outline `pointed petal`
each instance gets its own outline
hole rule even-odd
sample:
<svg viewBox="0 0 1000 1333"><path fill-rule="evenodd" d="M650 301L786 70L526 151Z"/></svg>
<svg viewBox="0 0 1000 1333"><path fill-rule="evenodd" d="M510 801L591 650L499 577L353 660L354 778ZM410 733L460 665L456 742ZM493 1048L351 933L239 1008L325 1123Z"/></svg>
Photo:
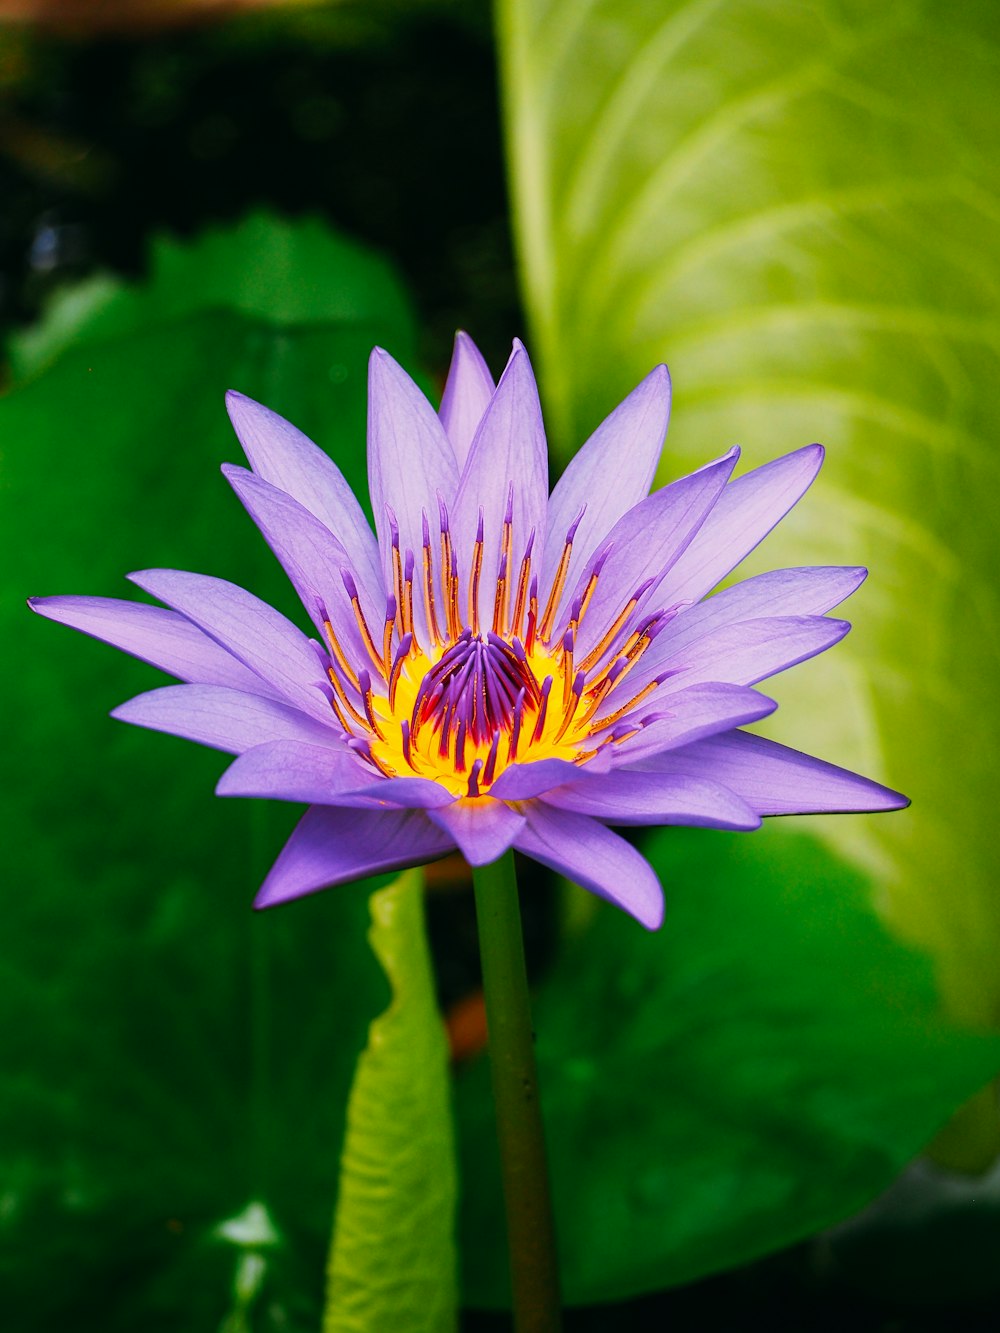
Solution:
<svg viewBox="0 0 1000 1333"><path fill-rule="evenodd" d="M140 695L113 710L111 716L119 720L182 737L210 747L237 754L273 740L298 740L315 745L340 748L338 733L307 716L286 703L220 686L206 685L177 685L164 687Z"/></svg>
<svg viewBox="0 0 1000 1333"><path fill-rule="evenodd" d="M391 805L403 808L431 810L452 803L454 795L437 782L427 778L415 777L383 778L356 789L353 794L358 800L377 801L379 806Z"/></svg>
<svg viewBox="0 0 1000 1333"><path fill-rule="evenodd" d="M315 806L305 814L279 856L255 900L255 907L263 908L379 872L396 870L434 860L452 850L453 842L419 811L374 811Z"/></svg>
<svg viewBox="0 0 1000 1333"><path fill-rule="evenodd" d="M494 392L495 386L486 362L469 335L460 330L456 333L452 360L444 388L439 414L440 419L454 451L459 470L464 467L473 438Z"/></svg>
<svg viewBox="0 0 1000 1333"><path fill-rule="evenodd" d="M544 802L558 808L597 818L613 824L631 825L664 824L747 830L759 827L761 818L747 802L719 782L706 777L619 770L610 775L584 778L574 784L552 790L545 795Z"/></svg>
<svg viewBox="0 0 1000 1333"><path fill-rule="evenodd" d="M672 620L648 648L641 661L642 679L650 679L674 663L682 663L708 637L736 624L764 617L809 616L821 615L844 600L862 583L868 571L858 567L806 567L772 571L746 580L684 610Z"/></svg>
<svg viewBox="0 0 1000 1333"><path fill-rule="evenodd" d="M741 685L752 685L821 653L840 641L850 629L850 622L821 616L766 617L724 625L653 664L645 660L622 682L626 689L636 692L667 669L672 673L649 702L651 709L674 693L699 681L728 681ZM615 695L613 691L605 705L605 712L614 711Z"/></svg>
<svg viewBox="0 0 1000 1333"><path fill-rule="evenodd" d="M279 693L186 618L174 611L146 604L102 597L53 596L29 599L29 606L41 616L67 625L116 647L186 682L227 686L246 692L279 698Z"/></svg>
<svg viewBox="0 0 1000 1333"><path fill-rule="evenodd" d="M596 757L584 768L570 761L554 758L512 765L502 772L490 788L491 795L503 800L520 800L529 799L553 788L577 780L583 772L594 773L609 771L611 762L605 753Z"/></svg>
<svg viewBox="0 0 1000 1333"><path fill-rule="evenodd" d="M284 569L321 636L325 638L324 619L329 618L338 641L354 664L367 665L368 660L342 576L345 569L354 575L349 555L334 534L290 496L242 468L223 465L223 472ZM379 639L386 612L386 598L381 583L374 590L357 583L362 608L370 628Z"/></svg>
<svg viewBox="0 0 1000 1333"><path fill-rule="evenodd" d="M531 531L535 531L537 543L543 540L548 493L547 450L536 383L525 348L518 341L473 441L455 500L453 526L464 597L481 510L483 514L484 551L480 588L484 616L492 616L505 513L512 486L512 563L519 563Z"/></svg>
<svg viewBox="0 0 1000 1333"><path fill-rule="evenodd" d="M459 473L454 452L436 413L414 382L386 352L376 347L369 361L368 467L370 491L386 586L392 588L391 533L385 506L389 505L398 523L401 552L412 551L418 566L422 549L422 515L426 513L433 533L438 520L439 496L451 508L458 485Z"/></svg>
<svg viewBox="0 0 1000 1333"><path fill-rule="evenodd" d="M663 894L655 873L640 853L621 837L588 817L568 811L558 811L535 801L526 810L527 823L513 845L522 852L628 912L648 929L658 929L663 920Z"/></svg>
<svg viewBox="0 0 1000 1333"><path fill-rule="evenodd" d="M748 732L732 731L704 739L646 760L641 767L676 776L709 776L733 789L762 816L814 813L836 813L897 810L909 805L908 797L840 767Z"/></svg>
<svg viewBox="0 0 1000 1333"><path fill-rule="evenodd" d="M429 817L454 841L470 866L481 866L496 860L509 848L525 826L525 817L501 802L486 796L474 800L460 799L447 805L428 811Z"/></svg>
<svg viewBox="0 0 1000 1333"><path fill-rule="evenodd" d="M257 745L241 753L223 774L216 787L216 795L275 799L315 804L355 804L341 799L366 780L371 771L348 748L337 749L295 740L276 740ZM366 800L360 803L371 806L373 802Z"/></svg>
<svg viewBox="0 0 1000 1333"><path fill-rule="evenodd" d="M216 788L216 795L278 799L321 805L336 805L368 809L383 809L388 805L410 808L426 808L450 802L454 797L437 783L421 778L380 779L372 783L372 770L351 749L335 750L298 741L278 741L259 745L241 754L222 775Z"/></svg>
<svg viewBox="0 0 1000 1333"><path fill-rule="evenodd" d="M300 431L273 411L234 391L226 395L227 411L253 471L265 481L287 493L334 533L347 551L359 585L375 588L381 581L381 565L376 541L360 504L336 464Z"/></svg>
<svg viewBox="0 0 1000 1333"><path fill-rule="evenodd" d="M174 570L146 570L128 575L130 580L189 619L296 706L324 721L330 713L320 659L304 634L270 606L234 584L210 576Z"/></svg>
<svg viewBox="0 0 1000 1333"><path fill-rule="evenodd" d="M671 604L683 600L698 601L740 563L797 502L812 483L823 461L823 447L814 443L745 474L727 486L710 516L666 580L664 592Z"/></svg>
<svg viewBox="0 0 1000 1333"><path fill-rule="evenodd" d="M722 625L762 617L822 615L840 604L857 589L867 576L867 570L862 567L820 567L785 568L761 574L727 588L686 610L669 625L661 637L663 641L678 645L685 644Z"/></svg>
<svg viewBox="0 0 1000 1333"><path fill-rule="evenodd" d="M665 487L635 506L616 523L599 550L611 547L578 635L577 652L584 655L596 644L641 584L650 578L657 581L645 597L655 596L658 604L663 604L663 592L655 589L700 529L720 496L739 455L735 448L717 461ZM573 592L573 598L583 595L592 562L587 563Z"/></svg>
<svg viewBox="0 0 1000 1333"><path fill-rule="evenodd" d="M668 713L642 726L637 734L613 747L618 766L630 764L648 756L759 720L774 711L778 704L750 688L726 683L709 682L694 685L666 699ZM645 716L656 716L651 709Z"/></svg>
<svg viewBox="0 0 1000 1333"><path fill-rule="evenodd" d="M569 530L582 511L584 515L576 532L563 602L567 600L586 561L620 518L649 494L666 434L670 411L671 385L666 365L657 366L623 401L599 427L577 453L555 487L549 501L541 587L549 588L555 575Z"/></svg>

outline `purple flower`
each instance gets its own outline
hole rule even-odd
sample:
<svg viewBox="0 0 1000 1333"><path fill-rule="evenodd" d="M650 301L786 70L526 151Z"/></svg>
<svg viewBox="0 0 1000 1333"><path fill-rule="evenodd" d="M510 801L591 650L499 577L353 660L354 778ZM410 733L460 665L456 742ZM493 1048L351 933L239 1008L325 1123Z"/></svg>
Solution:
<svg viewBox="0 0 1000 1333"><path fill-rule="evenodd" d="M907 799L860 776L742 730L776 708L753 685L836 644L850 626L825 615L863 582L862 568L818 567L775 570L705 597L799 500L819 470L824 451L812 444L731 481L738 450L649 495L667 425L671 386L665 366L656 368L595 431L549 496L545 439L534 376L518 342L497 387L473 342L459 333L439 414L387 353L377 349L370 360L368 458L375 536L337 466L287 421L236 392L228 396L229 413L252 469L222 469L291 579L317 630L313 640L252 594L216 577L170 570L146 570L129 578L168 607L91 597L33 598L33 609L122 648L186 682L146 692L115 710L114 716L238 755L217 785L220 795L278 798L310 805L257 895L265 907L368 874L427 861L458 848L473 866L490 862L512 846L625 909L651 929L663 920L662 890L646 859L608 825L677 824L748 830L768 815L900 809Z"/></svg>

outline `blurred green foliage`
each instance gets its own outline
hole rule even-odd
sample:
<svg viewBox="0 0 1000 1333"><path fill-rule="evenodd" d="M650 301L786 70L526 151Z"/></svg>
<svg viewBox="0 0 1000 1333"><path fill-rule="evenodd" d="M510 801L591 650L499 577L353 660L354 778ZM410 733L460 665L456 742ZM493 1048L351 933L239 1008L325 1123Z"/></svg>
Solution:
<svg viewBox="0 0 1000 1333"><path fill-rule="evenodd" d="M316 1313L348 1089L369 1021L385 1003L386 987L367 944L365 887L254 918L252 897L294 820L294 811L267 803L217 801L211 792L222 758L170 738L141 733L108 720L109 708L162 679L150 668L26 613L25 593L65 591L134 595L123 573L158 564L216 573L242 583L302 618L283 575L217 470L221 460L240 458L221 397L230 385L269 402L326 443L356 487L364 491L365 365L373 341L411 355L412 325L393 279L366 253L310 223L297 227L258 217L227 237L238 281L226 292L214 236L184 252L161 247L177 299L168 309L157 274L143 293L119 294L115 328L80 324L71 347L45 372L0 400L3 479L3 694L7 708L2 842L5 850L4 1018L0 1025L0 1156L4 1181L4 1287L26 1333L70 1318L78 1329L214 1329L222 1318L236 1261L211 1231L254 1198L265 1202L286 1242L273 1259L267 1303L295 1326L297 1303ZM290 322L287 299L269 316L275 274L308 297Z"/></svg>
<svg viewBox="0 0 1000 1333"><path fill-rule="evenodd" d="M667 893L667 920L660 935L647 935L618 911L601 906L581 933L569 939L539 988L534 1010L566 1298L575 1303L607 1301L685 1281L786 1246L846 1216L884 1188L962 1101L976 1091L999 1065L1000 1037L974 1034L940 1017L929 964L887 935L868 907L869 885L808 836L787 834L772 824L754 835L658 830L643 843ZM507 1288L497 1157L490 1138L492 1107L485 1060L457 1080L464 1206L461 1234L478 1238L463 1249L467 1292L476 1303L502 1305Z"/></svg>
<svg viewBox="0 0 1000 1333"><path fill-rule="evenodd" d="M1000 1022L1000 911L992 833L1000 727L996 645L1000 600L996 577L1000 250L998 239L1000 12L988 2L946 6L914 1L815 0L792 6L760 0L692 0L653 5L637 0L500 0L499 13L510 156L523 282L556 450L563 459L654 362L669 362L676 396L664 470L680 474L740 441L751 465L818 438L829 447L827 465L815 490L748 565L748 572L781 564L866 563L873 577L849 608L857 630L837 651L777 682L779 738L878 777L912 795L914 808L901 816L818 821L815 831L876 876L880 905L900 931L934 953L944 993L954 1012L976 1022Z"/></svg>

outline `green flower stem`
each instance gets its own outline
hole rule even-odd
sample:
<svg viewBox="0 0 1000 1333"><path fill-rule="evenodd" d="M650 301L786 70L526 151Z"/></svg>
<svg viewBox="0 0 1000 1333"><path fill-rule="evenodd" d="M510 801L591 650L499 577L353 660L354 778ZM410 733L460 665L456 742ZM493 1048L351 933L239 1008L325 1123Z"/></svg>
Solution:
<svg viewBox="0 0 1000 1333"><path fill-rule="evenodd" d="M561 1322L557 1254L540 1107L520 914L513 851L509 851L496 862L473 870L494 1098L506 1212L515 1329L517 1333L559 1333Z"/></svg>

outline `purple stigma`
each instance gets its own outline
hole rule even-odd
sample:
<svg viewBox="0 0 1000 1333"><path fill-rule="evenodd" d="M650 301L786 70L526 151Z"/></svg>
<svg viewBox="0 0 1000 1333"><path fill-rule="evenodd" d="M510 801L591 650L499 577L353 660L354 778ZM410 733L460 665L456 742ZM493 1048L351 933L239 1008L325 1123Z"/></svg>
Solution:
<svg viewBox="0 0 1000 1333"><path fill-rule="evenodd" d="M442 753L447 753L452 735L457 736L459 729L477 747L492 742L500 732L513 733L517 713L526 698L539 699L539 689L525 657L491 631L484 638L467 629L426 674L418 690L413 717L414 726L430 725L441 732Z"/></svg>
<svg viewBox="0 0 1000 1333"><path fill-rule="evenodd" d="M575 538L576 534L585 514L587 507L586 502L577 516L568 529L565 541L567 546L571 545Z"/></svg>

